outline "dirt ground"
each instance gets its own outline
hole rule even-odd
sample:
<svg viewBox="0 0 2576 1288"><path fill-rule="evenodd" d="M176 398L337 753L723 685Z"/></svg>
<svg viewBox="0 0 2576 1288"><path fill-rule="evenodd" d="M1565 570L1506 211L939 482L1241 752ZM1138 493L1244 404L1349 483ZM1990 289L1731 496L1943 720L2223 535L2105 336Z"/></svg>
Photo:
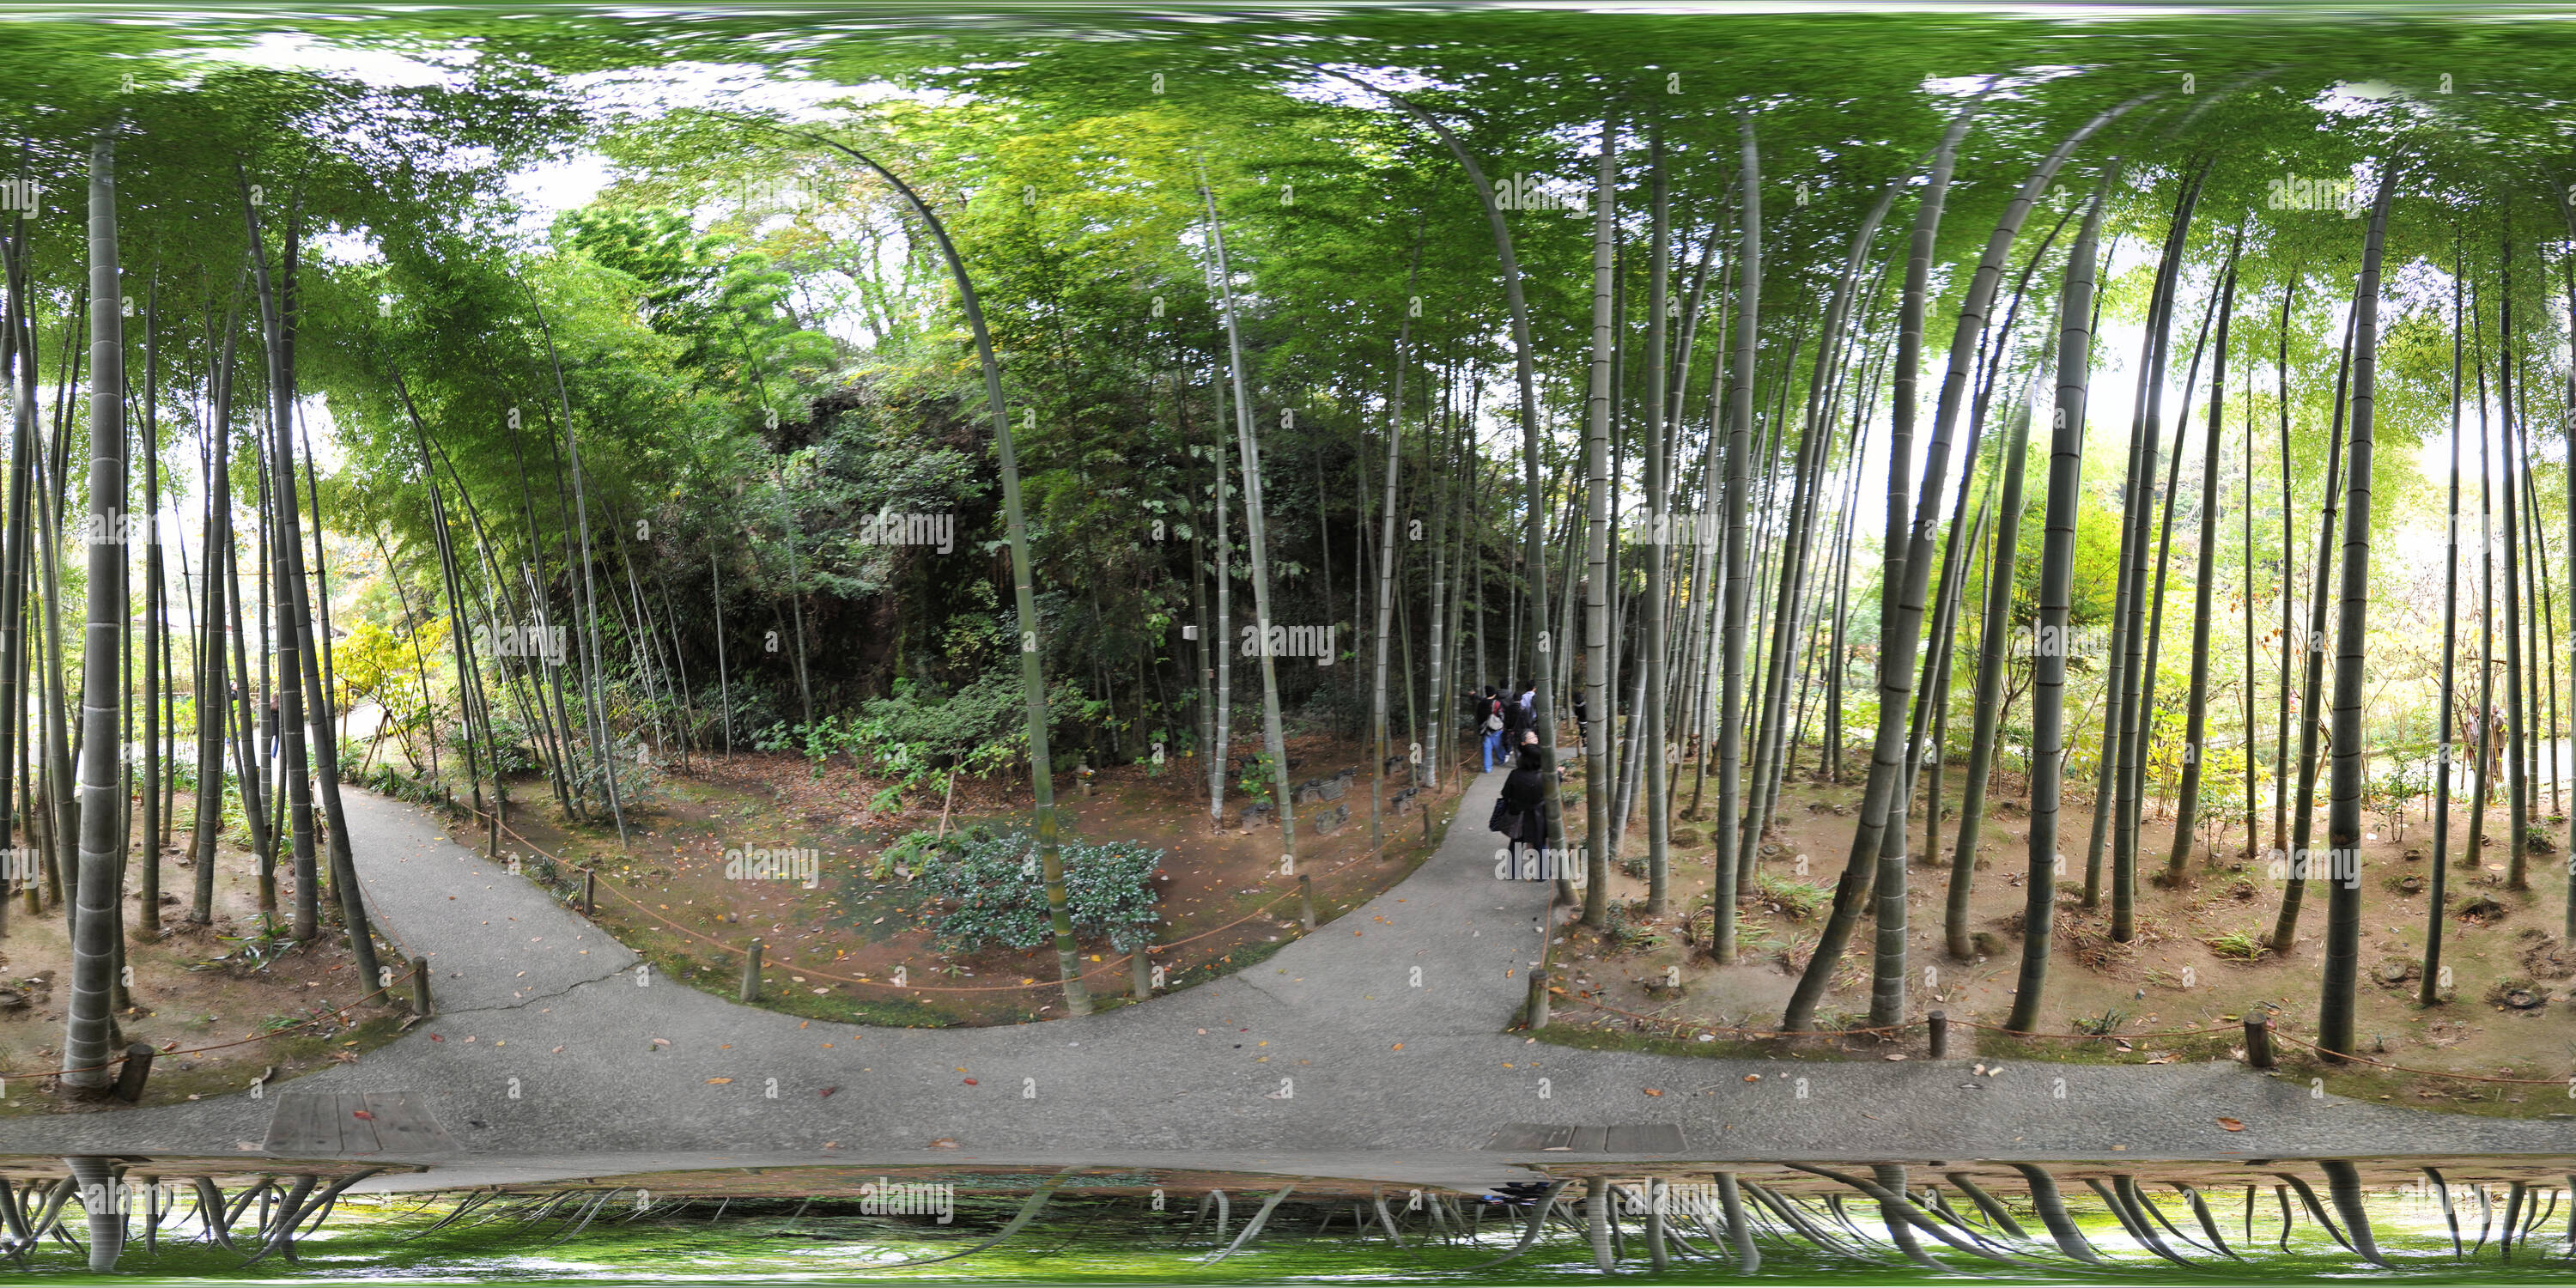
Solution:
<svg viewBox="0 0 2576 1288"><path fill-rule="evenodd" d="M2452 977L2443 1003L2417 1003L2426 941L2430 827L2419 809L2402 826L2377 812L2366 816L2361 870L2365 896L2357 1054L2377 1063L2427 1071L2546 1081L2546 1085L2462 1081L2353 1064L2328 1067L2291 1042L2283 1042L2284 1065L2342 1094L2472 1112L2526 1116L2576 1111L2563 1086L2576 1050L2564 1016L2576 1007L2576 953L2558 940L2567 898L2555 851L2529 858L2530 890L2507 889L2502 806L2492 807L2477 865L2456 865L2467 834L2467 809L2455 810L2441 961ZM2309 883L2293 948L2241 957L2270 934L2285 884L2234 835L2213 855L2200 832L2179 889L2157 883L2173 841L2170 802L2150 802L2141 842L2136 937L2126 945L2111 941L2107 880L2099 909L2081 906L2091 813L2071 805L2061 813L2059 890L2042 1031L2072 1038L2019 1039L1980 1029L1954 1038L1953 1053L2076 1061L2173 1062L2238 1056L2245 1014L2270 1013L2280 1032L2314 1038L2327 883ZM1708 826L1675 815L1671 915L1643 917L1644 880L1614 874L1612 900L1636 902L1623 935L1574 929L1557 951L1567 1002L1554 1013L1567 1041L1740 1055L1750 1047L1834 1058L1922 1058L1922 1028L1889 1043L1866 1037L1747 1043L1738 1037L1773 1030L1813 950L1851 843L1860 797L1857 773L1844 785L1799 780L1783 786L1777 823L1758 860L1759 895L1740 905L1740 962L1718 967L1705 952L1706 914L1687 943L1681 911L1706 906L1710 882ZM1909 1012L2001 1026L2018 986L2029 828L2019 779L1998 774L1982 833L1969 921L1979 951L1967 962L1949 957L1942 926L1957 808L1945 806L1940 860L1925 859L1918 797L1909 896ZM1815 1022L1824 1031L1865 1026L1872 919L1864 914ZM1646 847L1642 819L1632 825L1622 856L1638 869ZM2534 825L2549 821L2544 795Z"/></svg>
<svg viewBox="0 0 2576 1288"><path fill-rule="evenodd" d="M741 753L668 766L650 801L628 816L633 845L621 854L613 828L570 825L534 783L513 786L512 831L504 850L544 851L569 862L546 871L568 895L580 878L568 869L595 863L604 884L594 918L659 968L714 993L735 993L743 957L722 946L764 941L764 1006L811 1018L919 1026L1014 1023L1037 1019L1057 1005L1053 948L942 953L930 923L942 910L904 876L870 879L879 854L913 828L937 830L943 801L939 789L917 791L887 810L873 809L887 785L835 758L818 770L800 756ZM1067 833L1095 841L1132 840L1163 850L1156 952L1169 989L1254 964L1302 933L1295 875L1283 875L1276 822L1210 832L1204 761L1184 757L1099 770L1085 794L1072 773L1060 775L1059 813ZM1299 807L1298 870L1311 877L1319 920L1364 902L1401 880L1431 853L1420 805L1386 816L1387 846L1372 855L1368 817L1369 767L1358 743L1312 735L1288 741L1291 775L1300 782L1355 768L1358 778L1340 801ZM1027 818L1026 780L1000 774L988 781L958 780L949 826ZM725 852L753 848L819 850L816 889L791 881L747 882L725 878ZM1105 999L1129 994L1125 957L1105 943L1082 943L1081 958L1091 990ZM1434 838L1445 830L1459 780L1445 775L1438 793L1427 792ZM1316 835L1317 814L1345 804L1350 816L1331 836ZM1229 824L1248 799L1230 778ZM1386 785L1390 799L1411 783L1399 766ZM480 844L470 822L456 833L460 844ZM907 987L889 983L902 969Z"/></svg>
<svg viewBox="0 0 2576 1288"><path fill-rule="evenodd" d="M213 924L193 927L182 922L195 878L184 826L162 858L164 934L152 939L140 932L140 902L131 871L125 905L131 1007L117 1010L117 1046L145 1042L159 1050L141 1104L160 1104L240 1091L267 1072L271 1086L336 1061L348 1061L399 1034L403 1009L399 1004L359 1003L377 984L358 980L348 950L333 928L301 945L284 936L293 904L293 873L281 862L277 936L264 935L257 905L257 860L250 852L219 845ZM0 948L0 1115L98 1108L53 1094L50 1074L60 1069L70 956L63 911L57 902L30 916L23 895L13 898ZM193 818L193 806L183 792L180 818Z"/></svg>

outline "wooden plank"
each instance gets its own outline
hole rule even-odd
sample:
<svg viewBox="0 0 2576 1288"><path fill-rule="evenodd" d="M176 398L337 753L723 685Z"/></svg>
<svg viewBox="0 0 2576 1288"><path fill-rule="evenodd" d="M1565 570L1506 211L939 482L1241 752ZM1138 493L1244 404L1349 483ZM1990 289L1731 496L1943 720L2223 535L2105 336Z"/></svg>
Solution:
<svg viewBox="0 0 2576 1288"><path fill-rule="evenodd" d="M423 1102L406 1092L367 1093L362 1107L374 1116L373 1126L379 1152L390 1154L440 1154L457 1152L458 1148Z"/></svg>
<svg viewBox="0 0 2576 1288"><path fill-rule="evenodd" d="M337 1097L328 1093L292 1091L277 1093L278 1101L271 1118L264 1148L269 1152L298 1157L328 1157L342 1153L340 1128L336 1118Z"/></svg>
<svg viewBox="0 0 2576 1288"><path fill-rule="evenodd" d="M1676 1125L1656 1123L1611 1126L1607 1131L1606 1150L1615 1153L1648 1153L1663 1154L1682 1153L1686 1147L1681 1131Z"/></svg>
<svg viewBox="0 0 2576 1288"><path fill-rule="evenodd" d="M1571 1148L1574 1152L1592 1153L1605 1152L1610 1128L1598 1126L1584 1126L1576 1129Z"/></svg>

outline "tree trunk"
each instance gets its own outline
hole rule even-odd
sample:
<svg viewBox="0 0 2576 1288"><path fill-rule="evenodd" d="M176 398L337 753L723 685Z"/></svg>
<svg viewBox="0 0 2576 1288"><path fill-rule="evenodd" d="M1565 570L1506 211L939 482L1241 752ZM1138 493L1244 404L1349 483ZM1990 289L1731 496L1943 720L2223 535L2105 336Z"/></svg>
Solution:
<svg viewBox="0 0 2576 1288"><path fill-rule="evenodd" d="M1836 969L1865 902L1889 868L1880 843L1901 768L1906 689L1911 683L1912 650L1902 645L1893 626L1899 590L1911 544L1894 535L1907 532L1906 495L1929 272L1956 147L1985 101L1982 93L1954 116L1934 153L1912 233L1900 314L1891 426L1881 610L1881 705L1873 760L1854 840L1816 949L1785 1010L1783 1030L1805 1031ZM1873 968L1873 1018L1883 1010L1878 975L1893 962L1893 974L1901 974L1904 927L1903 879L1900 855L1893 905L1880 893L1878 938L1881 951ZM1721 836L1735 825L1730 813L1717 831Z"/></svg>
<svg viewBox="0 0 2576 1288"><path fill-rule="evenodd" d="M2035 1029L2043 1001L2052 942L2058 856L2067 624L2072 593L2075 530L2078 513L2088 388L2096 249L2106 196L2119 173L2116 164L2097 183L2062 280L2056 369L2057 375L2037 612L2033 635L2034 666L2027 879L2021 964L2007 1029L2024 1034ZM2048 1219L2052 1234L2059 1234L2059 1218Z"/></svg>
<svg viewBox="0 0 2576 1288"><path fill-rule="evenodd" d="M2199 546L2196 572L2192 677L2187 698L2186 750L2178 793L2174 838L2167 865L2168 884L2179 887L2185 878L2205 756L2206 716L2216 563L2220 460L2227 347L2236 284L2235 251L2231 251L2222 286L2212 365L2213 371L2199 521Z"/></svg>
<svg viewBox="0 0 2576 1288"><path fill-rule="evenodd" d="M1586 437L1586 576L1582 579L1584 692L1591 718L1582 731L1587 811L1585 867L1589 877L1584 894L1582 921L1599 928L1606 919L1613 774L1606 748L1616 741L1608 671L1611 643L1608 598L1612 590L1609 564L1612 474L1609 456L1613 395L1613 353L1618 320L1612 297L1617 197L1617 123L1613 117L1602 124L1593 197L1592 317Z"/></svg>
<svg viewBox="0 0 2576 1288"><path fill-rule="evenodd" d="M1201 188L1225 327L1233 384L1241 470L1244 484L1247 549L1255 601L1256 631L1263 683L1265 744L1275 784L1277 821L1281 831L1284 872L1294 872L1297 847L1294 802L1284 740L1273 647L1264 507L1258 439L1251 410L1222 230L1212 193L1202 175ZM1068 973L1073 970L1070 932L1068 927L1059 933Z"/></svg>
<svg viewBox="0 0 2576 1288"><path fill-rule="evenodd" d="M1963 792L1961 828L1954 847L1944 922L1946 947L1954 960L1969 961L1975 956L1968 924L1974 872L1988 777L1996 744L2003 676L2007 665L2018 534L2021 520L2031 403L2023 401L2003 449L2005 472L1994 547L1987 566L1987 604L1981 628L1971 747Z"/></svg>
<svg viewBox="0 0 2576 1288"><path fill-rule="evenodd" d="M1408 305L1399 324L1393 355L1387 430L1387 458L1381 523L1372 694L1373 784L1370 796L1371 849L1384 846L1383 811L1388 715L1387 677L1395 585L1395 530L1400 457L1403 385L1412 316ZM1408 277L1408 299L1418 279L1425 222L1418 214L1413 261Z"/></svg>
<svg viewBox="0 0 2576 1288"><path fill-rule="evenodd" d="M1669 758L1666 751L1668 608L1670 602L1667 441L1675 427L1668 422L1666 312L1669 302L1670 213L1662 137L1658 128L1651 142L1650 255L1647 344L1646 509L1652 544L1645 579L1644 627L1641 645L1642 698L1630 716L1643 725L1640 749L1647 801L1648 869L1647 916L1662 916L1669 906ZM1680 366L1687 370L1687 352Z"/></svg>
<svg viewBox="0 0 2576 1288"><path fill-rule="evenodd" d="M2344 384L2352 355L2353 327L2348 321L2337 384L2336 403L2331 434L2308 635L2306 669L2300 705L2300 751L2299 782L2292 822L2292 845L2285 872L2284 896L2269 943L2273 952L2286 955L2296 947L2296 928L2310 864L2309 842L2312 837L2319 729L2318 707L2323 685L2326 598L2335 538L2334 526L2344 438Z"/></svg>
<svg viewBox="0 0 2576 1288"><path fill-rule="evenodd" d="M2334 762L2328 841L2334 857L2328 906L2327 947L2318 1025L2321 1050L2348 1055L2353 1052L2362 906L2359 845L2362 839L2361 798L2366 770L2362 740L2368 602L2369 536L2372 502L2375 393L2381 260L2397 171L2394 158L2384 158L2356 292L2356 334L2350 458L2344 525L2333 742ZM2348 1223L2358 1219L2357 1185L2354 1205L2345 1209ZM2367 1228L2355 1225L2354 1236L2368 1247Z"/></svg>
<svg viewBox="0 0 2576 1288"><path fill-rule="evenodd" d="M112 648L85 649L78 879L72 927L71 989L65 1011L61 1084L72 1096L95 1096L110 1084L111 1030L121 866L116 844L119 825L118 657ZM113 639L124 614L125 545L116 527L124 520L124 337L118 301L120 283L114 125L94 138L89 156L87 264L91 297L103 304L90 310L91 371L89 432L93 457L88 474L86 640Z"/></svg>
<svg viewBox="0 0 2576 1288"><path fill-rule="evenodd" d="M2427 935L2418 993L2418 1004L2428 1007L2439 1004L2442 947L2447 909L2448 844L2451 831L2451 782L2454 759L2454 726L2459 556L2460 446L2461 439L2463 302L2466 274L2463 249L2455 237L2455 267L2452 275L2454 315L2448 495L2446 509L2442 654L2439 704L2437 711L2438 749L2434 776L2433 841L2428 876Z"/></svg>

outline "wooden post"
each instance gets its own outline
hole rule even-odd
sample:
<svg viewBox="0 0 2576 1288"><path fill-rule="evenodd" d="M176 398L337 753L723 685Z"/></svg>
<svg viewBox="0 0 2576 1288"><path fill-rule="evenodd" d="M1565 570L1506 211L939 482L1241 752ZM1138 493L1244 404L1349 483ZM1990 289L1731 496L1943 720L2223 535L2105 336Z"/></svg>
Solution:
<svg viewBox="0 0 2576 1288"><path fill-rule="evenodd" d="M414 957L411 961L412 993L411 1011L416 1018L428 1019L433 1013L429 964L425 957Z"/></svg>
<svg viewBox="0 0 2576 1288"><path fill-rule="evenodd" d="M584 874L583 909L585 915L595 915L596 870L585 867Z"/></svg>
<svg viewBox="0 0 2576 1288"><path fill-rule="evenodd" d="M2245 1045L2248 1066L2255 1069L2269 1069L2275 1067L2275 1057L2272 1044L2272 1024L2268 1016L2248 1016L2244 1019Z"/></svg>
<svg viewBox="0 0 2576 1288"><path fill-rule="evenodd" d="M760 992L761 980L760 976L763 952L763 942L755 938L749 945L743 969L739 995L739 1000L747 1004L757 1002Z"/></svg>
<svg viewBox="0 0 2576 1288"><path fill-rule="evenodd" d="M149 1044L137 1042L128 1046L113 1089L116 1098L128 1104L139 1104L157 1053Z"/></svg>
<svg viewBox="0 0 2576 1288"><path fill-rule="evenodd" d="M1945 1011L1933 1010L1927 1016L1929 1035L1930 1059L1944 1059L1948 1058L1949 1036L1949 1026Z"/></svg>
<svg viewBox="0 0 2576 1288"><path fill-rule="evenodd" d="M1529 989L1524 1026L1531 1031L1542 1029L1550 1022L1550 996L1548 990L1548 970L1544 965L1531 968L1529 975Z"/></svg>
<svg viewBox="0 0 2576 1288"><path fill-rule="evenodd" d="M1315 929L1317 922L1310 875L1301 874L1298 879L1299 883L1301 922L1304 930L1311 931Z"/></svg>
<svg viewBox="0 0 2576 1288"><path fill-rule="evenodd" d="M1140 1002L1151 996L1151 967L1148 954L1148 945L1141 942L1130 952L1130 975L1131 995Z"/></svg>

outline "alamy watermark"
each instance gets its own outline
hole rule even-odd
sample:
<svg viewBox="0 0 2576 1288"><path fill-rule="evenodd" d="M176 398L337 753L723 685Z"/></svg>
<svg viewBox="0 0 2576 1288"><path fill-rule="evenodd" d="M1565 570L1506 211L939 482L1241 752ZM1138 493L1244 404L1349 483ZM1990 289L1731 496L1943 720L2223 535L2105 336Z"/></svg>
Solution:
<svg viewBox="0 0 2576 1288"><path fill-rule="evenodd" d="M1494 851L1493 877L1503 880L1566 880L1578 886L1588 881L1585 847L1577 846L1559 850L1536 846L1508 846Z"/></svg>
<svg viewBox="0 0 2576 1288"><path fill-rule="evenodd" d="M2069 626L2034 623L2021 633L2020 655L2034 658L2094 656L2108 652L2108 631L2099 626Z"/></svg>
<svg viewBox="0 0 2576 1288"><path fill-rule="evenodd" d="M805 889L815 889L819 884L819 852L812 848L752 848L726 850L724 873L726 880L751 882L790 881L801 883Z"/></svg>
<svg viewBox="0 0 2576 1288"><path fill-rule="evenodd" d="M2266 209L2277 211L2340 211L2345 219L2357 218L2367 208L2356 182L2349 177L2335 178L2313 178L2286 175L2266 181Z"/></svg>
<svg viewBox="0 0 2576 1288"><path fill-rule="evenodd" d="M477 624L473 631L472 646L480 655L503 658L518 657L533 658L559 665L567 659L565 629L562 625L548 626L540 620L525 623Z"/></svg>
<svg viewBox="0 0 2576 1288"><path fill-rule="evenodd" d="M1588 191L1579 187L1563 192L1552 192L1545 189L1546 180L1516 173L1495 186L1495 204L1499 209L1514 211L1560 211L1569 217L1587 216L1592 213Z"/></svg>
<svg viewBox="0 0 2576 1288"><path fill-rule="evenodd" d="M900 513L882 511L863 517L858 524L855 540L863 545L934 547L940 555L953 553L955 545L955 517L953 513Z"/></svg>
<svg viewBox="0 0 2576 1288"><path fill-rule="evenodd" d="M0 213L12 213L32 218L41 214L42 185L33 178L0 179Z"/></svg>
<svg viewBox="0 0 2576 1288"><path fill-rule="evenodd" d="M1332 665L1336 655L1334 640L1338 625L1288 626L1272 624L1265 630L1257 626L1241 627L1241 655L1247 657L1297 658L1312 657L1318 667Z"/></svg>
<svg viewBox="0 0 2576 1288"><path fill-rule="evenodd" d="M938 1224L949 1224L954 1218L954 1184L945 1182L892 1182L882 1176L860 1187L860 1211L864 1215L934 1216Z"/></svg>
<svg viewBox="0 0 2576 1288"><path fill-rule="evenodd" d="M1693 513L1655 512L1636 516L1628 526L1627 540L1635 543L1711 549L1722 541L1725 529L1723 519L1717 516Z"/></svg>
<svg viewBox="0 0 2576 1288"><path fill-rule="evenodd" d="M2266 876L2275 881L2322 879L2343 885L2348 889L2357 889L2359 885L2359 851L2352 848L2336 848L2325 850L2302 849L2289 851L2275 849L2266 851Z"/></svg>

